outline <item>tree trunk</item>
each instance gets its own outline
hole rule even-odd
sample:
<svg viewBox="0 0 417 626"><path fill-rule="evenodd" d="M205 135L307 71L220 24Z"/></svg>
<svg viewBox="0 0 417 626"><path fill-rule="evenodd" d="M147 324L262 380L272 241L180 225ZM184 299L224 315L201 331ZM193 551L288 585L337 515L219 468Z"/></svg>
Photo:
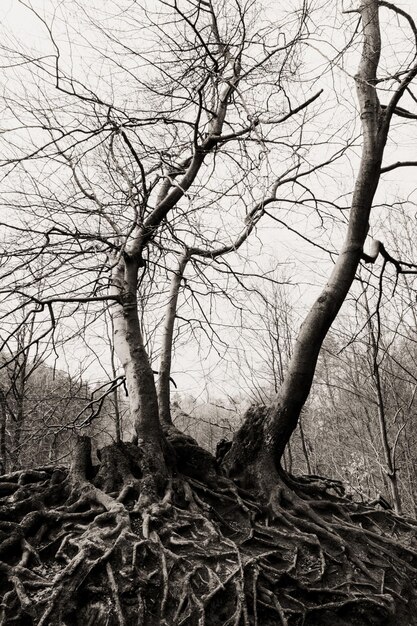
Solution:
<svg viewBox="0 0 417 626"><path fill-rule="evenodd" d="M20 452L22 431L26 416L26 381L27 383L26 375L29 352L28 350L23 353L23 358L22 362L17 364L19 368L17 379L14 383L14 394L17 406L15 415L16 419L15 427L13 435L12 454L12 467L15 471L20 468ZM30 342L33 330L33 322L28 341ZM22 347L24 349L25 339L23 336L22 343Z"/></svg>
<svg viewBox="0 0 417 626"><path fill-rule="evenodd" d="M377 406L377 416L380 435L380 443L382 448L384 463L385 464L384 471L388 485L394 510L397 514L401 514L402 507L398 483L398 474L395 457L395 446L390 446L386 410L386 405L383 390L383 382L381 379L381 361L378 360L380 344L379 332L374 329L371 312L368 300L365 293L365 310L367 317L367 324L369 333L370 351L370 371L374 384L375 399Z"/></svg>
<svg viewBox="0 0 417 626"><path fill-rule="evenodd" d="M118 444L122 439L122 429L120 408L119 401L118 388L116 387L113 392L113 401L115 416L115 439ZM111 335L115 336L114 335L114 320L110 315L111 334L108 335L110 352L110 361L113 380L116 380L117 372L115 360L115 353L114 346L111 340Z"/></svg>
<svg viewBox="0 0 417 626"><path fill-rule="evenodd" d="M186 251L180 258L177 269L174 273L171 283L169 298L164 320L164 331L162 340L160 364L159 369L158 391L159 413L161 422L172 423L170 408L170 383L172 356L173 336L176 314L179 292L184 271L190 257Z"/></svg>
<svg viewBox="0 0 417 626"><path fill-rule="evenodd" d="M118 296L119 301L112 306L112 315L114 327L114 341L115 351L124 369L129 398L129 408L138 438L138 445L142 454L142 472L150 481L149 491L154 493L156 484L160 478L164 478L167 472L163 452L163 437L159 419L157 395L153 374L144 345L143 338L139 322L137 296L137 284L139 263L126 256L113 270L113 281L112 292ZM156 494L149 492L150 499Z"/></svg>
<svg viewBox="0 0 417 626"><path fill-rule="evenodd" d="M398 485L398 474L394 456L393 449L390 445L388 435L385 408L379 370L377 366L373 373L373 377L375 382L375 390L378 408L378 422L385 466L385 472L387 479L394 509L397 514L401 514L401 500Z"/></svg>
<svg viewBox="0 0 417 626"><path fill-rule="evenodd" d="M363 144L360 166L354 189L346 239L329 279L321 294L310 310L301 327L283 384L274 403L266 413L263 422L263 443L257 451L256 456L250 455L251 466L262 483L271 483L264 473L278 470L284 450L298 422L301 410L309 395L321 346L350 289L363 253L363 249L369 226L369 218L373 200L379 182L381 165L389 124L381 110L375 86L381 47L377 0L363 2L361 9L364 39L361 61L355 80L361 115L363 134ZM245 445L240 433L226 458L226 468L232 471L241 456L237 443Z"/></svg>

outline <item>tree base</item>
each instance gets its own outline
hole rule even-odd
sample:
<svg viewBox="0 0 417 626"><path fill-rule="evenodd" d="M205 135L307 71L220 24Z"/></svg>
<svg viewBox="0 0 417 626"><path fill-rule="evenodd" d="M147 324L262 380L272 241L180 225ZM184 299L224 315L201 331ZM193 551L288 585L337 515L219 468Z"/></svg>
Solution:
<svg viewBox="0 0 417 626"><path fill-rule="evenodd" d="M141 488L147 478L142 475L140 450L131 443L103 449L99 468L90 466L84 450L72 470L48 467L16 472L0 478L0 548L1 593L0 623L6 625L128 625L269 626L313 626L417 624L417 523L385 511L355 503L344 497L338 484L316 478L279 476L273 493L263 495L242 489L216 469L215 460L188 438L171 435L171 478L161 482L158 501L141 500Z"/></svg>

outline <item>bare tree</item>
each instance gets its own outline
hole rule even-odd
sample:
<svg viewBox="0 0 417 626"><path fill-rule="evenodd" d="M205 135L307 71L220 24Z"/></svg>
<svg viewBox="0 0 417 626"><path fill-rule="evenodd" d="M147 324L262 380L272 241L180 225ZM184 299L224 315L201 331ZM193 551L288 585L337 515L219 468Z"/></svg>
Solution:
<svg viewBox="0 0 417 626"><path fill-rule="evenodd" d="M188 0L152 3L115 0L104 4L53 3L53 15L44 15L22 2L48 36L47 45L5 42L12 88L4 97L7 114L3 136L5 199L11 219L2 224L9 242L2 277L3 306L12 310L18 297L42 325L32 344L66 324L74 336L102 323L104 305L112 315L114 348L124 372L137 441L113 443L93 456L90 437L79 437L71 466L12 472L0 480L0 492L9 506L1 507L0 570L6 577L0 609L0 622L82 623L216 624L320 623L324 626L361 621L389 623L396 606L406 621L415 607L417 558L412 545L417 523L347 499L340 481L306 477L295 478L280 470L283 453L309 394L322 344L352 286L360 261L375 262L380 256L399 273L416 270L411 262L397 261L379 241L368 256L363 251L380 176L411 162L381 165L394 116L415 118L398 103L409 92L417 72L414 21L401 9L379 0L366 0L348 19L345 47L325 62L332 68L343 66L359 40L364 45L356 81L362 129L362 154L348 212L339 198L323 200L317 189L348 164L356 166L355 150L339 165L348 147L357 145L343 119L336 131L310 63L303 63L303 45L315 49L312 14L304 1L292 15L282 11L282 26L259 6L237 1ZM292 212L320 223L329 207L343 220L348 213L347 234L327 283L301 327L272 407L252 407L228 451L215 458L192 438L162 422L153 369L158 323L146 337L146 318L162 319L167 306L161 397L169 420L167 389L176 301L186 266L212 278L210 263L218 251L228 252L226 287L235 247L261 241L260 215L296 236L309 237L293 228ZM382 61L379 12L391 11L412 33L406 55ZM325 240L314 244L327 254ZM234 270L236 282L247 268ZM380 104L380 92L389 103ZM75 8L75 23L68 13Z"/></svg>
<svg viewBox="0 0 417 626"><path fill-rule="evenodd" d="M276 492L279 465L286 446L298 422L301 411L309 395L318 358L322 344L351 287L361 260L374 263L380 252L384 252L383 246L376 243L370 255L364 255L364 246L369 228L369 221L375 194L383 172L388 170L390 166L383 167L382 161L393 116L402 113L398 111L399 101L409 89L417 73L417 64L410 62L406 68L396 68L393 75L384 80L384 85L390 81L394 83L391 89L388 104L381 106L378 90L381 81L378 72L382 46L379 20L380 4L376 0L362 3L359 9L363 32L363 46L360 64L355 79L363 132L363 144L360 164L353 192L345 241L327 283L302 324L284 380L273 406L268 411L263 422L263 434L262 443L256 451L243 442L248 436L247 424L237 436L227 461L230 471L244 468L255 474L262 489L273 497ZM248 458L242 458L242 449L250 450ZM411 18L407 17L413 31L414 23ZM394 6L388 6L395 13L399 13ZM396 79L399 71L401 78L398 85ZM404 163L397 163L394 167L400 167Z"/></svg>

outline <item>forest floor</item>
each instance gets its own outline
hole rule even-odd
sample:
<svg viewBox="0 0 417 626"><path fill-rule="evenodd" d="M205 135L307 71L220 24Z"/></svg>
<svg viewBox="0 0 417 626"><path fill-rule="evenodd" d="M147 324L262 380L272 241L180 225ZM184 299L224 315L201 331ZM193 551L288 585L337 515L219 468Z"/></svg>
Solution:
<svg viewBox="0 0 417 626"><path fill-rule="evenodd" d="M17 471L0 477L0 625L40 625L177 626L266 626L417 625L417 521L347 499L340 483L315 477L285 477L276 488L274 514L255 492L247 491L221 473L214 458L185 436L171 436L176 468L161 489L159 501L146 505L140 502L141 477L139 448L133 444L114 445L102 450L98 466L90 465L88 444L84 438L84 451L72 468L48 467Z"/></svg>

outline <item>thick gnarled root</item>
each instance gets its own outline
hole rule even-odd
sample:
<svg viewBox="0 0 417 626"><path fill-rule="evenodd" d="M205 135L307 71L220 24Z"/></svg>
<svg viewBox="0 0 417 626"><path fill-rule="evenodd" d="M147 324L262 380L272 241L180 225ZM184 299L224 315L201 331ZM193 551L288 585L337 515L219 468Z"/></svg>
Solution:
<svg viewBox="0 0 417 626"><path fill-rule="evenodd" d="M277 476L267 502L254 492L243 490L222 475L194 473L190 464L187 475L174 472L164 483L158 499L143 506L140 501L142 480L139 451L133 447L125 446L102 452L100 467L92 468L85 448L71 470L48 468L18 472L0 478L0 624L87 625L126 625L137 623L152 626L207 626L338 625L417 624L416 599L417 562L416 523L389 513L349 501L338 488L315 479L294 479L285 475Z"/></svg>

